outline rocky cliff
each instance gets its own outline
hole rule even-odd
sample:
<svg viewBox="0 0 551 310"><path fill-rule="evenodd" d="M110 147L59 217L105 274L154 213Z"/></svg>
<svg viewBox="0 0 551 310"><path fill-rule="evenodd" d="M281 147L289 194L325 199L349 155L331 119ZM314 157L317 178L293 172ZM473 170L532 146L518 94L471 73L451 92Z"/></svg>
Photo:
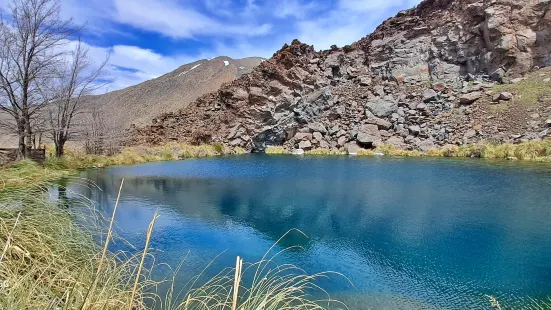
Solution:
<svg viewBox="0 0 551 310"><path fill-rule="evenodd" d="M450 144L472 143L480 140L515 141L545 138L548 134L546 119L551 113L551 97L540 96L528 105L521 105L518 94L499 91L498 83L522 83L522 77L551 64L551 0L426 0L415 8L400 12L377 28L372 34L349 46L318 52L312 47L297 41L284 47L250 73L202 97L177 113L164 114L154 119L152 125L134 131L135 140L144 143L159 143L174 140L195 143L219 141L231 146L239 146L260 152L270 145L284 145L289 148L346 148L353 153L358 147L371 148L388 143L398 148L426 150ZM537 83L547 83L547 68L536 75Z"/></svg>

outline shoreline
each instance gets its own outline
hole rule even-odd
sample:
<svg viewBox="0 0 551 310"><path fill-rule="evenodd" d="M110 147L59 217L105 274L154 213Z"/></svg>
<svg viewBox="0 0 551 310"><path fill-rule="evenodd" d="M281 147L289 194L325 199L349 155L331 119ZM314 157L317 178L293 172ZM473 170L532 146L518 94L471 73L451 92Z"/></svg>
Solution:
<svg viewBox="0 0 551 310"><path fill-rule="evenodd" d="M122 165L130 165L153 162L158 162L233 155L249 154L246 150L241 148L228 149L218 143L194 146L174 142L158 146L147 146L143 145L124 148L120 153L113 155L89 155L78 149L68 149L66 155L61 158L52 157L50 153L45 163L41 165L28 160L19 161L4 167L0 168L0 196L9 189L18 188L24 188L40 182L53 181L60 178L73 175L84 169L99 168ZM292 152L281 146L270 146L265 150L267 155L321 156L394 157L436 157L496 159L514 161L551 163L551 139L546 140L523 142L519 144L501 144L483 143L460 146L448 146L423 152L416 150L401 150L389 145L381 146L371 150L359 148L356 154L350 154L343 149L337 150L323 149L319 148L300 152Z"/></svg>

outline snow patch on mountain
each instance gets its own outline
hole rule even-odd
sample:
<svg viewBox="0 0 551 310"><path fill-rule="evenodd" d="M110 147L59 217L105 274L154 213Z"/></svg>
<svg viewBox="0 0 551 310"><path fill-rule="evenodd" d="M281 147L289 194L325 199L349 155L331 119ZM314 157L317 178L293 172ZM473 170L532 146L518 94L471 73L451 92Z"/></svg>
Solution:
<svg viewBox="0 0 551 310"><path fill-rule="evenodd" d="M188 70L177 75L180 76L185 75L187 73L195 69L201 65L201 63L199 63Z"/></svg>

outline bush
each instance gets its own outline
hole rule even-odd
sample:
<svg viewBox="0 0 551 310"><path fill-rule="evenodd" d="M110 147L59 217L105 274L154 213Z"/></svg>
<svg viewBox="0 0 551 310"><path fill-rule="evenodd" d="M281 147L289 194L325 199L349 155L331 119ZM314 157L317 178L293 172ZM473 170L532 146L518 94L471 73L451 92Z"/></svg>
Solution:
<svg viewBox="0 0 551 310"><path fill-rule="evenodd" d="M223 144L219 142L216 142L212 144L212 145L214 149L218 154L223 155L224 153L224 148Z"/></svg>

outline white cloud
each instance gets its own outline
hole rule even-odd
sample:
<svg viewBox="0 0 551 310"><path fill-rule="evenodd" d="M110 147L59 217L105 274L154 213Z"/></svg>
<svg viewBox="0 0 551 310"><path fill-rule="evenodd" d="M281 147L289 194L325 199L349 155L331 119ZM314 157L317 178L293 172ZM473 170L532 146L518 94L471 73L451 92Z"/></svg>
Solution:
<svg viewBox="0 0 551 310"><path fill-rule="evenodd" d="M369 34L380 22L402 10L418 4L421 0L336 0L332 1L314 0L142 0L61 0L64 18L73 17L77 23L86 23L90 54L97 63L103 61L106 53L110 53L109 73L117 80L108 88L112 90L127 87L165 74L184 64L198 60L219 56L238 58L254 56L269 58L284 44L296 38L305 43L314 45L316 49L326 49L335 44L339 46L350 44ZM11 0L0 0L0 9L5 8ZM147 38L137 29L148 31Z"/></svg>
<svg viewBox="0 0 551 310"><path fill-rule="evenodd" d="M343 9L352 11L361 12L371 12L374 10L388 10L394 8L410 8L416 5L422 1L420 0L370 0L339 0L339 7Z"/></svg>
<svg viewBox="0 0 551 310"><path fill-rule="evenodd" d="M86 45L89 50L89 57L97 64L101 64L109 53L109 62L106 70L109 77L113 79L113 83L109 84L103 89L98 92L110 91L120 89L141 83L147 80L153 79L172 71L182 65L204 58L200 55L195 57L189 56L168 56L153 52L152 50L140 48L135 46L118 45L108 48ZM77 43L71 42L72 46Z"/></svg>
<svg viewBox="0 0 551 310"><path fill-rule="evenodd" d="M228 36L244 36L248 37L253 36L264 35L271 31L271 25L266 23L258 25L243 23L226 23L215 20L190 8L185 8L174 2L166 1L143 0L138 2L133 0L115 0L115 7L117 14L117 21L145 30L154 31L175 38L192 38L197 35Z"/></svg>
<svg viewBox="0 0 551 310"><path fill-rule="evenodd" d="M327 49L333 44L341 47L352 43L371 33L383 20L396 14L398 10L403 9L410 8L421 2L421 0L399 0L395 1L381 0L340 0L336 8L332 10L325 16L302 21L298 23L296 36L304 43L313 44L316 49Z"/></svg>
<svg viewBox="0 0 551 310"><path fill-rule="evenodd" d="M280 18L290 17L294 17L300 19L305 17L314 9L320 5L312 1L310 2L304 3L299 0L282 0L275 11L275 15Z"/></svg>

